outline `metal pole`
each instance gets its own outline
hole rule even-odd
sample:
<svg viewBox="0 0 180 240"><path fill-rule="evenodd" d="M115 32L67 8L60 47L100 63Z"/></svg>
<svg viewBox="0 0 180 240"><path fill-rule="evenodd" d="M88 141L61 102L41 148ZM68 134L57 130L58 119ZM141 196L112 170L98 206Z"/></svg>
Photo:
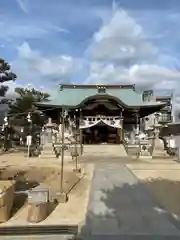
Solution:
<svg viewBox="0 0 180 240"><path fill-rule="evenodd" d="M61 120L62 118L61 125L61 135L62 133L61 140L61 168L60 183L60 193L63 194L63 181L64 175L63 177L64 171L64 109L62 109L62 115Z"/></svg>
<svg viewBox="0 0 180 240"><path fill-rule="evenodd" d="M9 149L8 136L9 138L9 126L8 128L9 125L8 118L7 115L4 119L4 151L8 151Z"/></svg>
<svg viewBox="0 0 180 240"><path fill-rule="evenodd" d="M64 114L65 112L63 108L62 107L61 122L61 161L60 178L60 191L59 198L59 202L63 203L67 202L68 198L67 199L67 195L64 191L63 187L64 173L64 145L65 147L64 140L64 130L65 132L64 125L64 118L65 118Z"/></svg>
<svg viewBox="0 0 180 240"><path fill-rule="evenodd" d="M9 130L7 125L6 127L5 125L4 131L5 135L4 133L4 150L7 151L8 151L8 133L9 135L8 130Z"/></svg>
<svg viewBox="0 0 180 240"><path fill-rule="evenodd" d="M30 145L28 145L28 157L30 157Z"/></svg>
<svg viewBox="0 0 180 240"><path fill-rule="evenodd" d="M78 166L78 159L77 146L77 132L75 132L75 167L77 172Z"/></svg>
<svg viewBox="0 0 180 240"><path fill-rule="evenodd" d="M78 168L79 152L78 154L77 143L77 135L78 129L76 124L75 138L75 169L72 170L76 173L81 173L81 168ZM76 122L77 124L77 121ZM81 148L81 145L80 146Z"/></svg>
<svg viewBox="0 0 180 240"><path fill-rule="evenodd" d="M180 163L180 148L178 146L177 151L177 162Z"/></svg>
<svg viewBox="0 0 180 240"><path fill-rule="evenodd" d="M28 132L29 130L27 137L28 152L28 157L31 157L32 152L31 151L32 147L31 149L32 143L32 112L29 112L27 118L27 122L28 120L29 127L27 128L29 128Z"/></svg>
<svg viewBox="0 0 180 240"><path fill-rule="evenodd" d="M122 144L124 140L123 127L123 111L125 110L121 109L120 116L120 121L121 125L120 132L120 144Z"/></svg>
<svg viewBox="0 0 180 240"><path fill-rule="evenodd" d="M83 153L83 133L81 128L79 132L80 134L80 142L81 156ZM79 113L79 126L80 128L80 123L82 120L82 111L80 108Z"/></svg>

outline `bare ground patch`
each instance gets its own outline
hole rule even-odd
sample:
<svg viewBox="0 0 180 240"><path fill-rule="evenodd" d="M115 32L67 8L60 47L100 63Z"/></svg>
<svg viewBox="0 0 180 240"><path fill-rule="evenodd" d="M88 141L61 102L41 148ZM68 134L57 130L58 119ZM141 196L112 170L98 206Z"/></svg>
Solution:
<svg viewBox="0 0 180 240"><path fill-rule="evenodd" d="M39 224L50 224L73 223L82 222L85 216L88 199L89 190L92 177L93 167L86 165L83 177L82 175L76 174L72 171L73 165L66 165L64 173L64 180L63 182L64 192L68 193L69 199L68 203L60 204L52 208L51 215L50 213L49 217ZM24 164L20 166L5 166L1 169L0 174L0 179L4 180L11 179L16 179L16 191L22 191L30 189L39 186L49 188L50 192L50 199L56 198L56 194L60 189L60 170L59 166L47 166L43 167L42 164L39 166L25 166ZM7 222L0 225L25 225L29 224L26 219L27 217L28 206L27 201L27 196L23 194L16 194L11 219Z"/></svg>

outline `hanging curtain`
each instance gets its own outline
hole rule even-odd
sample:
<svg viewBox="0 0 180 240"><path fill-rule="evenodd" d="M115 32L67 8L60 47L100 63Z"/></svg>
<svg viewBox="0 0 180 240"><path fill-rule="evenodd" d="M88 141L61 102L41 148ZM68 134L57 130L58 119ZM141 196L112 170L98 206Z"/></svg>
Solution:
<svg viewBox="0 0 180 240"><path fill-rule="evenodd" d="M100 120L91 121L87 120L82 120L80 124L80 128L82 129L86 128L90 128L96 125L102 121Z"/></svg>
<svg viewBox="0 0 180 240"><path fill-rule="evenodd" d="M117 128L121 128L121 120L119 119L114 119L112 120L102 120L104 124L105 124L111 127Z"/></svg>
<svg viewBox="0 0 180 240"><path fill-rule="evenodd" d="M83 119L85 120L81 120L80 125L80 129L83 129L92 127L100 123L101 122L102 122L107 125L111 127L117 128L121 128L121 121L119 117L118 118L118 119L114 117L115 118L111 117L101 117L103 118L97 117L90 117L88 118Z"/></svg>

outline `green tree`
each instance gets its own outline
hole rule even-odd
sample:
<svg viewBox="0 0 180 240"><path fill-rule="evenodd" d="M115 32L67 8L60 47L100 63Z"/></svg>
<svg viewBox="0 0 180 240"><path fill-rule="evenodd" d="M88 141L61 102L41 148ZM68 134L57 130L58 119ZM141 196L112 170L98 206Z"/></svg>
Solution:
<svg viewBox="0 0 180 240"><path fill-rule="evenodd" d="M14 74L11 70L11 68L9 64L4 60L0 58L0 85L1 83L0 88L0 97L5 97L5 95L8 90L8 86L3 85L4 82L13 81L15 81L17 77L16 74Z"/></svg>
<svg viewBox="0 0 180 240"><path fill-rule="evenodd" d="M9 113L10 115L14 115L16 119L18 118L20 119L26 115L29 113L27 112L31 112L34 114L32 115L34 120L34 123L38 121L39 117L38 117L39 115L35 106L34 105L35 102L48 101L48 100L50 96L48 93L44 93L33 88L32 89L26 88L15 88L15 93L18 95L15 101L9 105ZM23 115L21 114L24 113Z"/></svg>

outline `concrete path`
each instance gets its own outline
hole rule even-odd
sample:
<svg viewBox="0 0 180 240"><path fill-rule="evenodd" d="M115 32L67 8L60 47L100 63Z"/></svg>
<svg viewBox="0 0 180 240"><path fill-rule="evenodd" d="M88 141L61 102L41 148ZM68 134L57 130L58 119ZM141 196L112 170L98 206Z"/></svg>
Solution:
<svg viewBox="0 0 180 240"><path fill-rule="evenodd" d="M175 236L180 236L180 233L176 227L172 224L167 215L162 212L146 188L141 184L124 164L116 163L115 162L110 164L106 163L97 163L91 188L88 210L85 226L82 230L81 234L84 239L114 239L133 239L135 238L122 238L122 236L157 236L164 238L155 238L158 239L174 239ZM139 238L138 239L148 239L150 238Z"/></svg>

